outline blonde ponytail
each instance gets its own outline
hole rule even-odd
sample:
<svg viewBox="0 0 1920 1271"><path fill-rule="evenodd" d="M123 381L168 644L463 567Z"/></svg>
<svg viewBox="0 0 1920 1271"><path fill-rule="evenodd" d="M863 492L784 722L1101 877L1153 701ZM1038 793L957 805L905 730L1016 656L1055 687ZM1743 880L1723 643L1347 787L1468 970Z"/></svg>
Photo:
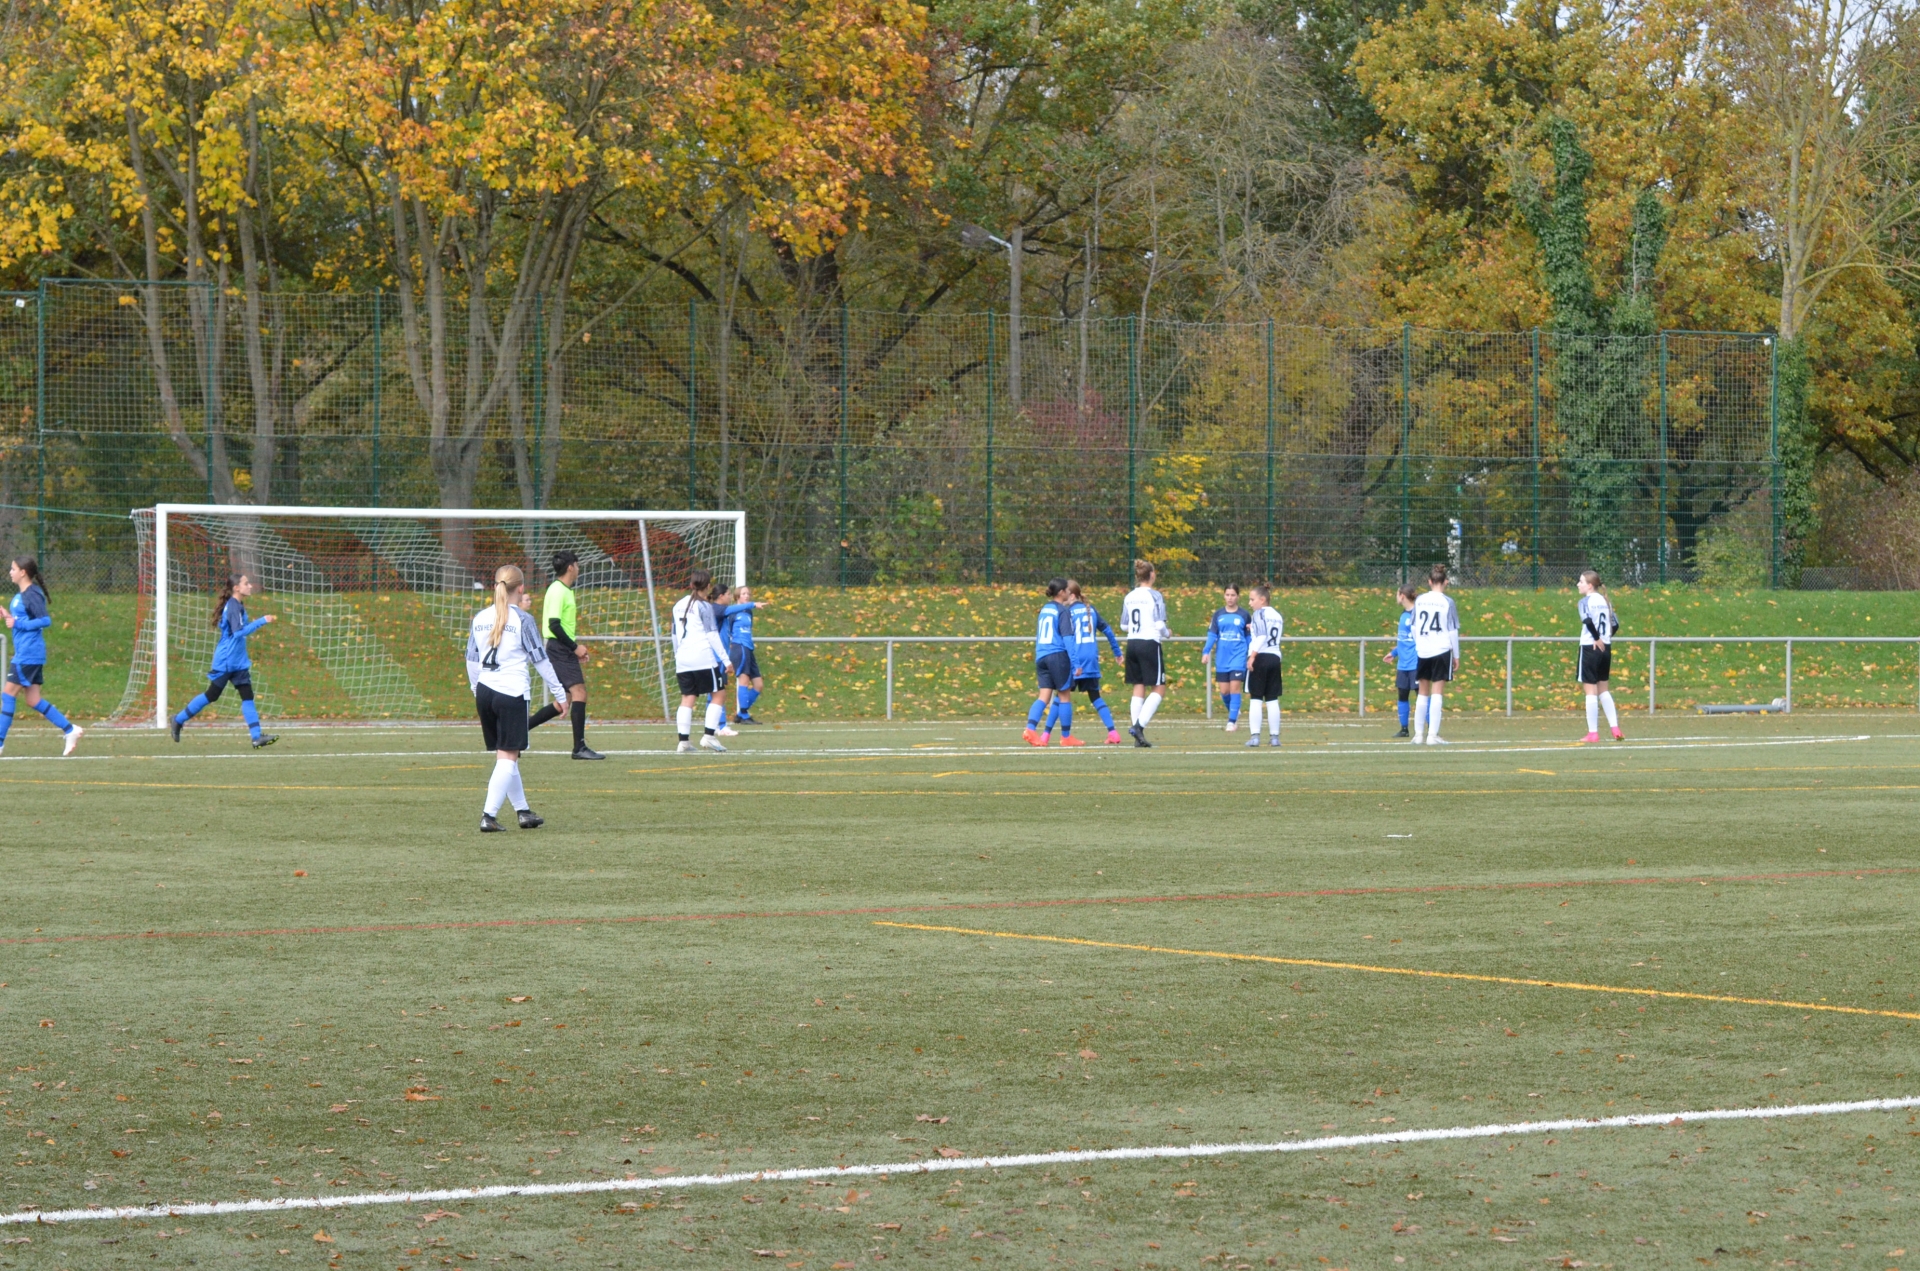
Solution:
<svg viewBox="0 0 1920 1271"><path fill-rule="evenodd" d="M489 639L490 647L497 650L502 640L512 606L511 595L524 586L524 575L516 565L502 565L496 572L494 582L494 623Z"/></svg>

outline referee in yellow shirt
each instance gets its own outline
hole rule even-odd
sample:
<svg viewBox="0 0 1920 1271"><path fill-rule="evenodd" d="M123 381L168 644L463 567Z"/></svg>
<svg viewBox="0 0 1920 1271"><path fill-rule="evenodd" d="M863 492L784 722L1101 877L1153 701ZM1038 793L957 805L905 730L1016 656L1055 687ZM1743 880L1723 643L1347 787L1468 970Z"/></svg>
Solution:
<svg viewBox="0 0 1920 1271"><path fill-rule="evenodd" d="M571 703L569 714L572 723L573 741L572 757L577 760L602 760L605 756L588 748L585 738L587 692L581 664L589 658L590 650L577 641L577 604L574 588L580 572L577 554L568 550L559 550L551 558L553 580L545 595L541 616L545 625L547 655ZM553 706L545 706L531 717L529 727L536 727L558 716Z"/></svg>

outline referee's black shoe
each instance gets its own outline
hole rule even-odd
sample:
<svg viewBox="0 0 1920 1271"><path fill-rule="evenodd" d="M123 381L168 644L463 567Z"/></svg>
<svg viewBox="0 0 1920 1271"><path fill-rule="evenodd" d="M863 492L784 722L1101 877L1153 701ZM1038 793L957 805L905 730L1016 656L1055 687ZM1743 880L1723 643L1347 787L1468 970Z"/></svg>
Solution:
<svg viewBox="0 0 1920 1271"><path fill-rule="evenodd" d="M1130 727L1129 732L1132 737L1137 748L1151 748L1152 744L1146 740L1143 726L1136 723Z"/></svg>
<svg viewBox="0 0 1920 1271"><path fill-rule="evenodd" d="M544 819L528 807L517 811L517 819L519 828L525 830L537 829L544 824Z"/></svg>
<svg viewBox="0 0 1920 1271"><path fill-rule="evenodd" d="M576 760L604 760L606 756L583 745L572 752L572 758Z"/></svg>
<svg viewBox="0 0 1920 1271"><path fill-rule="evenodd" d="M482 833L494 833L503 832L503 828L493 814L482 813L480 829Z"/></svg>

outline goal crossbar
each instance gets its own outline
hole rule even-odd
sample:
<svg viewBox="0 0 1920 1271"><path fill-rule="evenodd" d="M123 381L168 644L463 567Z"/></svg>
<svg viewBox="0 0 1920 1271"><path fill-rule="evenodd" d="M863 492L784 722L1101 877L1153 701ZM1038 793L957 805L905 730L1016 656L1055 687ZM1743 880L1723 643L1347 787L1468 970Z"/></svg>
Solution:
<svg viewBox="0 0 1920 1271"><path fill-rule="evenodd" d="M665 509L580 510L467 509L160 503L153 505L154 593L153 630L154 644L153 685L155 692L154 726L165 729L170 723L169 684L170 625L169 522L175 518L290 519L540 522L633 522L638 528L663 714L670 715L647 529L649 524L733 521L733 582L737 585L746 581L745 513L741 511L700 511Z"/></svg>

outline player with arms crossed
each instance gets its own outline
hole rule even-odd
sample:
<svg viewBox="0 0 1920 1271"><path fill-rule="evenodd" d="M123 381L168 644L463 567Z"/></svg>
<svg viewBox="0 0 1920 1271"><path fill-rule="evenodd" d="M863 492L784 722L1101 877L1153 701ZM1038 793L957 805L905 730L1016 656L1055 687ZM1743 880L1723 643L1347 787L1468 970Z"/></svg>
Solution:
<svg viewBox="0 0 1920 1271"><path fill-rule="evenodd" d="M1052 729L1058 717L1069 731L1071 726L1071 694L1073 675L1068 649L1070 634L1066 616L1066 579L1054 578L1045 585L1046 600L1037 616L1035 656L1038 690L1035 702L1031 706L1023 737L1030 745L1044 747L1049 744Z"/></svg>
<svg viewBox="0 0 1920 1271"><path fill-rule="evenodd" d="M1213 614L1202 650L1203 680L1211 667L1211 681L1225 686L1221 694L1228 711L1227 733L1236 732L1242 695L1247 676L1248 658L1247 614L1239 608L1239 588L1229 583L1223 591L1223 607Z"/></svg>
<svg viewBox="0 0 1920 1271"><path fill-rule="evenodd" d="M1413 608L1420 592L1412 583L1400 586L1396 594L1402 609L1398 625L1396 644L1382 656L1395 668L1399 730L1396 737L1405 738L1410 737L1409 727L1411 704L1417 685L1418 654L1415 647Z"/></svg>
<svg viewBox="0 0 1920 1271"><path fill-rule="evenodd" d="M671 621L677 678L682 697L677 713L678 753L691 753L696 749L690 738L694 706L701 695L712 695L705 712L701 747L724 754L726 748L714 735L726 722L723 694L727 677L734 670L719 634L714 605L707 596L713 578L706 569L695 569L690 575L687 594L674 604Z"/></svg>
<svg viewBox="0 0 1920 1271"><path fill-rule="evenodd" d="M24 693L30 706L65 734L64 756L72 754L85 730L73 724L41 693L46 653L43 631L51 625L45 585L35 558L24 557L11 560L9 574L18 591L0 616L14 633L13 653L0 686L0 752L3 748L15 714L17 697Z"/></svg>
<svg viewBox="0 0 1920 1271"><path fill-rule="evenodd" d="M503 831L496 817L503 803L511 801L521 829L536 829L545 822L529 806L518 765L519 757L528 747L528 696L530 672L537 671L546 684L559 716L568 713L568 697L549 659L532 615L523 607L524 575L516 565L503 565L494 575L494 603L473 617L466 652L466 668L486 749L496 753L496 764L489 781L480 827L483 834Z"/></svg>
<svg viewBox="0 0 1920 1271"><path fill-rule="evenodd" d="M228 578L215 602L212 625L220 632L208 675L209 686L172 718L171 737L178 744L185 724L218 699L230 684L240 697L242 717L247 725L254 749L269 746L278 741L276 735L264 734L254 697L248 642L250 636L277 619L271 614L249 621L244 605L245 598L255 592L257 586L248 574Z"/></svg>
<svg viewBox="0 0 1920 1271"><path fill-rule="evenodd" d="M1144 732L1162 703L1167 690L1162 645L1172 634L1167 624L1164 596L1152 586L1158 576L1154 566L1146 560L1136 560L1133 567L1137 586L1123 600L1121 628L1127 638L1124 655L1125 681L1131 687L1129 732L1137 748L1150 748Z"/></svg>
<svg viewBox="0 0 1920 1271"><path fill-rule="evenodd" d="M1429 572L1430 589L1416 599L1412 611L1416 652L1418 656L1416 675L1418 694L1413 716L1412 741L1418 745L1423 739L1427 745L1445 744L1440 736L1443 688L1457 672L1459 659L1459 626L1456 605L1447 594L1448 574L1445 565L1435 564Z"/></svg>
<svg viewBox="0 0 1920 1271"><path fill-rule="evenodd" d="M1280 698L1283 692L1281 645L1283 634L1283 618L1270 604L1271 591L1267 585L1259 584L1251 590L1252 612L1248 617L1247 634L1252 657L1246 681L1250 734L1245 746L1256 749L1260 744L1260 728L1263 711L1269 712L1270 743L1274 748L1280 745Z"/></svg>
<svg viewBox="0 0 1920 1271"><path fill-rule="evenodd" d="M586 745L587 691L581 664L590 658L590 649L577 640L578 611L575 588L581 573L577 555L569 550L559 550L551 558L553 580L543 598L542 613L545 625L545 649L571 704L569 711L573 740L572 757L577 760L601 760L606 757ZM561 715L552 705L544 706L533 715L528 728L535 728Z"/></svg>
<svg viewBox="0 0 1920 1271"><path fill-rule="evenodd" d="M1069 578L1067 582L1069 641L1069 655L1072 667L1073 691L1086 693L1107 729L1107 745L1119 745L1120 738L1111 709L1102 697L1099 647L1098 638L1103 633L1115 658L1122 659L1121 649L1113 629L1086 599L1079 583Z"/></svg>
<svg viewBox="0 0 1920 1271"><path fill-rule="evenodd" d="M1610 691L1611 642L1620 625L1602 588L1599 574L1591 569L1580 574L1577 584L1579 592L1578 609L1581 625L1578 679L1584 690L1588 730L1583 742L1599 742L1598 713L1604 709L1614 740L1625 740L1619 724L1616 705Z"/></svg>

